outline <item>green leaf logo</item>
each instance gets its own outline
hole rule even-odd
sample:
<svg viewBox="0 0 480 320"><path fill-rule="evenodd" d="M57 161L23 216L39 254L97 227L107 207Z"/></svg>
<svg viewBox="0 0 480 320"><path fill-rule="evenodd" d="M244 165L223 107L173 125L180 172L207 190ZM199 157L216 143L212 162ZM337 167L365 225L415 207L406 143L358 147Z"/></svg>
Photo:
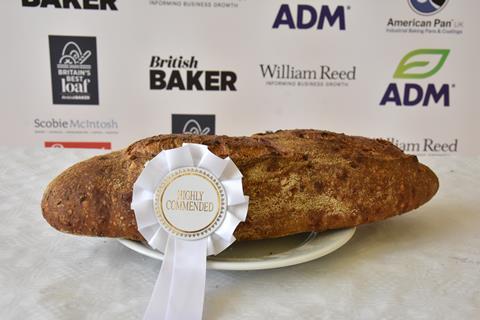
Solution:
<svg viewBox="0 0 480 320"><path fill-rule="evenodd" d="M449 49L418 49L407 53L400 62L394 74L393 78L414 79L424 79L432 76L440 70L444 64L450 51ZM432 59L428 61L423 60L426 56L430 56ZM419 71L409 70L414 68L423 68ZM439 62L434 62L436 58Z"/></svg>

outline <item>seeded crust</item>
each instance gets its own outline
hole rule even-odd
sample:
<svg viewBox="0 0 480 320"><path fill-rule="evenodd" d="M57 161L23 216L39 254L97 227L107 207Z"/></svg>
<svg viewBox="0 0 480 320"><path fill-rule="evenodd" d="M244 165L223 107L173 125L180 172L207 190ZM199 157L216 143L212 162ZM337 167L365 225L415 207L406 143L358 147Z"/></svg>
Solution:
<svg viewBox="0 0 480 320"><path fill-rule="evenodd" d="M413 210L430 200L438 190L439 184L437 177L428 167L418 162L415 156L405 154L391 143L380 139L371 139L315 130L286 130L273 133L256 134L250 137L205 136L185 135L161 135L141 140L122 150L95 157L76 164L64 171L50 183L45 191L41 205L44 218L55 228L61 231L80 235L114 237L136 240L144 240L137 228L134 213L130 208L133 184L142 170L145 163L163 150L181 146L185 142L206 144L214 154L223 158L230 156L244 175L243 181L244 193L251 198L246 222L239 225L234 234L239 241L280 237L297 233L350 227L381 220Z"/></svg>

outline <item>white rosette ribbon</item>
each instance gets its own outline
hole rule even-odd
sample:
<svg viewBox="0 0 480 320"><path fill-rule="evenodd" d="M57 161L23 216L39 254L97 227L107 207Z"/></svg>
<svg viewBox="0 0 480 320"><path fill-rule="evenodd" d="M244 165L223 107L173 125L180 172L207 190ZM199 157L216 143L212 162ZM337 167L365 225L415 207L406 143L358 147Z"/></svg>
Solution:
<svg viewBox="0 0 480 320"><path fill-rule="evenodd" d="M238 224L246 219L248 208L248 197L243 194L242 174L230 158L221 159L208 150L206 145L184 143L181 147L163 151L148 162L134 184L131 207L134 211L139 231L151 247L164 253L164 260L148 306L144 316L145 320L156 319L184 319L193 320L202 318L205 288L206 268L206 256L219 254L235 241L233 234ZM209 225L198 232L179 232L162 213L163 201L165 181L172 181L172 174L176 177L183 176L185 171L193 175L202 175L207 184L212 185L218 196L218 213Z"/></svg>

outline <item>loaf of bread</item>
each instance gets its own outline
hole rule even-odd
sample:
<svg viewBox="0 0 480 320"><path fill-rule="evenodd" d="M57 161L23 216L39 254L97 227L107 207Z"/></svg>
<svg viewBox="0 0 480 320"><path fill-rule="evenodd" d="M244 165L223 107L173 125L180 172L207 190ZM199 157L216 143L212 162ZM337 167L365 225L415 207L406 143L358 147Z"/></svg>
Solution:
<svg viewBox="0 0 480 320"><path fill-rule="evenodd" d="M418 162L415 156L405 154L392 144L384 140L350 136L317 130L286 130L243 137L180 135L161 135L141 140L122 150L95 157L74 165L55 178L47 187L41 204L44 218L55 228L61 231L80 235L114 237L136 240L144 240L137 229L134 212L130 208L133 184L144 167L145 163L163 150L179 147L185 142L205 144L215 154L223 158L230 156L243 174L244 193L251 198L246 222L240 224L233 235L239 240L274 238L304 232L350 227L381 220L416 209L434 196L439 186L437 177L428 167Z"/></svg>

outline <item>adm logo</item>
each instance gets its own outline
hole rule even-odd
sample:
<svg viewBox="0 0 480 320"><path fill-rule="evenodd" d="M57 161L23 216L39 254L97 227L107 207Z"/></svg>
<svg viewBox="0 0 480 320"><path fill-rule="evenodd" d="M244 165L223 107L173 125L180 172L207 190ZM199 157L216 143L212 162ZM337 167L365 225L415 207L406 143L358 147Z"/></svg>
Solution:
<svg viewBox="0 0 480 320"><path fill-rule="evenodd" d="M337 6L333 11L328 5L323 5L318 9L310 5L300 4L296 6L296 14L292 12L291 7L287 4L282 4L280 7L273 24L273 29L277 29L284 26L290 29L313 29L323 30L326 25L333 28L337 23L339 30L346 30L345 21L345 6Z"/></svg>
<svg viewBox="0 0 480 320"><path fill-rule="evenodd" d="M215 135L215 114L208 115L188 114L172 114L172 133L183 134L209 135Z"/></svg>
<svg viewBox="0 0 480 320"><path fill-rule="evenodd" d="M390 83L387 88L381 100L380 105L384 106L389 103L394 105L411 107L421 105L425 107L429 106L431 101L438 104L442 103L444 107L450 107L450 84L442 84L405 82L407 83ZM410 52L401 60L394 74L393 79L421 80L429 78L436 74L443 66L449 54L450 50L446 49L419 49Z"/></svg>
<svg viewBox="0 0 480 320"><path fill-rule="evenodd" d="M439 12L447 5L448 1L449 0L407 0L412 10L421 15L431 15L435 14Z"/></svg>
<svg viewBox="0 0 480 320"><path fill-rule="evenodd" d="M75 9L98 10L118 10L115 4L116 0L22 0L22 7L37 7L46 8L51 7L55 8L68 9L72 8Z"/></svg>
<svg viewBox="0 0 480 320"><path fill-rule="evenodd" d="M49 36L50 56L52 84L53 104L73 104L98 105L98 87L96 41L95 37L50 36Z"/></svg>

